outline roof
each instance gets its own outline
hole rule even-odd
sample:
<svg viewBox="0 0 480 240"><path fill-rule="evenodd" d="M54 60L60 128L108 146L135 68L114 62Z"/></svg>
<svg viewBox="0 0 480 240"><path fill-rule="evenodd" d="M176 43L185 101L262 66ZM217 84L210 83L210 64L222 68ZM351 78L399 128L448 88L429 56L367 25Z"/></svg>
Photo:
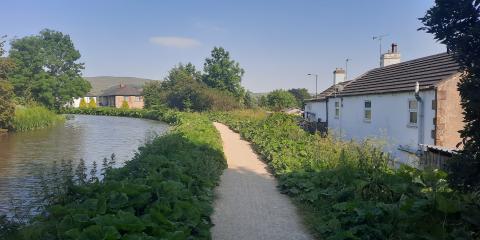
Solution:
<svg viewBox="0 0 480 240"><path fill-rule="evenodd" d="M316 98L308 99L304 100L307 102L311 102L322 101L326 99L328 97L332 95L341 91L343 87L344 88L354 80L350 80L348 81L344 81L337 84L331 86L319 94L318 94Z"/></svg>
<svg viewBox="0 0 480 240"><path fill-rule="evenodd" d="M140 96L142 95L142 91L143 89L130 85L126 85L121 84L114 86L107 89L103 91L103 93L99 96Z"/></svg>
<svg viewBox="0 0 480 240"><path fill-rule="evenodd" d="M90 97L91 96L101 96L102 92L114 86L121 84L130 85L138 87L142 87L145 84L152 81L157 81L155 80L132 77L122 77L102 76L96 77L85 77L83 78L90 82L92 89L88 92L86 96Z"/></svg>
<svg viewBox="0 0 480 240"><path fill-rule="evenodd" d="M371 70L364 74L345 86L339 95L344 96L362 95L386 93L410 91L414 91L415 83L419 81L420 90L432 88L438 83L459 73L460 67L451 54L445 53L438 54L416 59Z"/></svg>

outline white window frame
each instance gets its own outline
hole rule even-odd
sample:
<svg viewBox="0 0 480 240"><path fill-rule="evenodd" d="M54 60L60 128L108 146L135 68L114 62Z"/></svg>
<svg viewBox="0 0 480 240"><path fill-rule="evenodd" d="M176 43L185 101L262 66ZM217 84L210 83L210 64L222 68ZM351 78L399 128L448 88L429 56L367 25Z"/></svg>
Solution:
<svg viewBox="0 0 480 240"><path fill-rule="evenodd" d="M141 96L135 96L135 101L137 102L141 102Z"/></svg>
<svg viewBox="0 0 480 240"><path fill-rule="evenodd" d="M363 116L364 122L366 122L370 123L372 118L372 101L370 100L365 100L364 103L364 107ZM366 118L366 112L369 111L370 113L370 118ZM370 107L366 107L366 103L368 102L370 103Z"/></svg>
<svg viewBox="0 0 480 240"><path fill-rule="evenodd" d="M334 103L335 111L335 118L338 119L339 119L340 113L340 103L339 101L335 101Z"/></svg>
<svg viewBox="0 0 480 240"><path fill-rule="evenodd" d="M415 99L409 99L408 102L408 126L415 127L419 126L418 125L418 101ZM411 122L411 113L412 113L415 112L416 114L416 120L415 122ZM411 102L415 102L416 108L410 108L410 104Z"/></svg>

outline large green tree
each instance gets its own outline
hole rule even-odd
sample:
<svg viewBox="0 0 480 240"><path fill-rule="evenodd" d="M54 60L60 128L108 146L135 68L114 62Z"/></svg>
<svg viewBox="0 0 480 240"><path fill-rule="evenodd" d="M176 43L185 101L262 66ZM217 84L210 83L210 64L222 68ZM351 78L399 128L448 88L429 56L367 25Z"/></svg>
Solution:
<svg viewBox="0 0 480 240"><path fill-rule="evenodd" d="M4 47L5 42L4 37L0 37L0 129L8 129L12 127L15 109L15 105L13 100L14 96L13 91L13 86L7 81L7 77L10 71L14 70L14 65L12 61L8 58L2 56L5 54Z"/></svg>
<svg viewBox="0 0 480 240"><path fill-rule="evenodd" d="M461 188L466 189L476 188L480 187L480 73L480 0L436 0L434 5L421 20L425 26L421 29L433 34L437 40L446 45L448 50L457 60L461 66L463 73L460 81L458 87L461 97L461 103L464 110L464 118L465 126L461 133L464 147L460 155L456 156L452 162L451 167L450 181L455 185Z"/></svg>
<svg viewBox="0 0 480 240"><path fill-rule="evenodd" d="M287 91L294 95L296 99L298 104L297 105L302 108L304 106L305 100L311 98L311 96L307 89L305 88L292 88Z"/></svg>
<svg viewBox="0 0 480 240"><path fill-rule="evenodd" d="M81 71L84 67L83 63L78 62L81 56L69 36L57 31L47 29L40 31L39 35L29 36L12 41L9 56L16 64L15 71L10 75L9 79L13 85L16 95L25 99L38 102L50 108L54 108L59 109L74 98L81 97L85 95L91 88L89 82L83 79L81 75Z"/></svg>
<svg viewBox="0 0 480 240"><path fill-rule="evenodd" d="M293 107L297 106L297 101L293 94L287 91L280 89L270 92L266 97L266 103L269 108L275 111L279 111L286 108Z"/></svg>
<svg viewBox="0 0 480 240"><path fill-rule="evenodd" d="M202 79L205 84L210 87L224 91L230 92L234 96L240 101L242 101L245 94L245 89L241 85L241 81L245 71L240 67L239 63L234 61L230 59L230 55L228 51L221 47L214 47L211 53L211 57L206 59L204 65L204 74Z"/></svg>

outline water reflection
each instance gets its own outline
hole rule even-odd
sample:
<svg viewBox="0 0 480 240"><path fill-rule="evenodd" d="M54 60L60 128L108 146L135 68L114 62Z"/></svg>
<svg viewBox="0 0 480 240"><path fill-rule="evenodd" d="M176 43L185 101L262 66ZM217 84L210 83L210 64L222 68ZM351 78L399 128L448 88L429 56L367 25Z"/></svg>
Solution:
<svg viewBox="0 0 480 240"><path fill-rule="evenodd" d="M54 162L59 163L63 160L71 160L75 166L83 158L87 166L91 167L94 160L100 166L103 158L110 158L111 154L115 153L117 167L133 157L136 150L149 139L166 131L169 126L161 122L141 119L101 116L92 116L78 115L74 118L52 128L28 132L0 135L0 214L5 214L12 206L11 199L19 206L24 202L30 201L35 197L33 193L39 190L39 176L53 166Z"/></svg>

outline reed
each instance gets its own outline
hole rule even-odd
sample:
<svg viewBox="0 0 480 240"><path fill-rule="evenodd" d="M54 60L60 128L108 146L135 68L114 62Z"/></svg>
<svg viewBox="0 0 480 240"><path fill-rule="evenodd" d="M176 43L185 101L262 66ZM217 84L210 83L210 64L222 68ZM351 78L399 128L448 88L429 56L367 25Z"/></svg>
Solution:
<svg viewBox="0 0 480 240"><path fill-rule="evenodd" d="M53 112L44 107L40 106L36 106L28 107L18 106L15 111L14 123L13 128L16 131L27 131L37 129L44 128L52 126L58 122L64 120L64 117Z"/></svg>

